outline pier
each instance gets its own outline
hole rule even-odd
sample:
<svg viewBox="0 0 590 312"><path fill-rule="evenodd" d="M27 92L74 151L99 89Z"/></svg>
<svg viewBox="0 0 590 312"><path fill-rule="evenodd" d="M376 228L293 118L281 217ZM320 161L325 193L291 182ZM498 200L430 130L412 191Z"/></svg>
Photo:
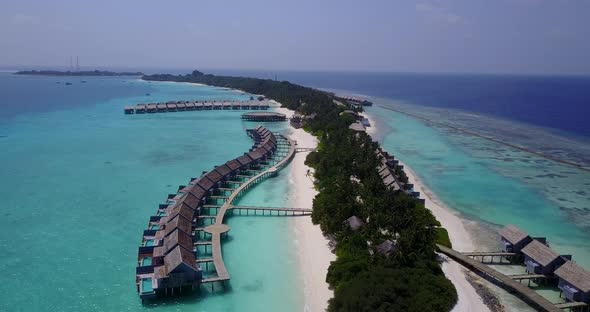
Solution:
<svg viewBox="0 0 590 312"><path fill-rule="evenodd" d="M123 110L125 114L144 114L178 112L192 111L209 110L268 110L270 107L269 102L265 100L247 100L243 101L231 100L215 100L213 101L171 101L163 103L141 103L131 106L125 106Z"/></svg>
<svg viewBox="0 0 590 312"><path fill-rule="evenodd" d="M534 308L540 311L554 312L558 312L562 311L561 308L546 299L533 290L522 284L517 279L499 272L469 257L464 254L447 247L437 244L437 247L440 252L448 256L470 270L483 275L508 291L515 294Z"/></svg>
<svg viewBox="0 0 590 312"><path fill-rule="evenodd" d="M176 194L168 194L166 204L161 204L156 214L150 218L138 251L138 265L136 269L136 282L140 298L145 299L194 289L205 283L210 284L213 289L215 283L221 283L224 288L230 276L223 260L221 246L223 238L229 235L230 227L222 222L227 214L233 215L304 216L311 214L312 209L300 208L240 206L231 204L246 191L264 179L275 176L296 154L296 142L291 141L281 134L275 134L262 126L246 131L254 141L253 147L245 154L216 167L197 178L191 178L188 184L179 186ZM215 269L215 276L204 276L201 264L208 268L211 263ZM144 107L147 112L151 104ZM200 257L203 249L206 255ZM219 102L221 110L224 105Z"/></svg>
<svg viewBox="0 0 590 312"><path fill-rule="evenodd" d="M480 251L472 252L460 252L437 244L439 252L445 254L465 267L517 296L534 308L541 311L558 311L563 308L572 311L590 311L590 273L573 261L571 255L560 255L550 248L545 237L533 237L515 225L509 224L499 231L503 248L503 251L491 252ZM552 303L530 288L532 282L537 285L555 285L560 291L560 297L565 297L566 303ZM493 264L496 257L499 264L508 264L519 263L524 266L525 273L510 275L506 275L485 264ZM528 281L528 287L521 282ZM490 261L486 262L487 257ZM480 258L481 262L476 260Z"/></svg>
<svg viewBox="0 0 590 312"><path fill-rule="evenodd" d="M285 114L270 112L247 112L249 113L244 113L241 115L241 119L248 121L265 122L269 122L286 121L287 119Z"/></svg>

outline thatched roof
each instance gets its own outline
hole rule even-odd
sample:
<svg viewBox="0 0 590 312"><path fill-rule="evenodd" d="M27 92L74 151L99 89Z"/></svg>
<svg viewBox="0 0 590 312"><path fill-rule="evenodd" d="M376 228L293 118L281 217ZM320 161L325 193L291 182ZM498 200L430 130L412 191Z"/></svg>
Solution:
<svg viewBox="0 0 590 312"><path fill-rule="evenodd" d="M514 245L519 243L523 240L529 236L528 234L516 226L512 224L508 224L503 228L499 232L502 237L509 242Z"/></svg>
<svg viewBox="0 0 590 312"><path fill-rule="evenodd" d="M173 250L168 253L164 258L164 263L166 275L170 274L176 270L184 271L188 269L188 270L192 270L197 271L198 267L196 263L196 259L193 253L177 245Z"/></svg>
<svg viewBox="0 0 590 312"><path fill-rule="evenodd" d="M352 216L350 217L344 221L353 231L355 231L357 230L364 225L364 224L363 220L356 216Z"/></svg>
<svg viewBox="0 0 590 312"><path fill-rule="evenodd" d="M229 161L225 164L233 171L234 171L240 168L241 166L241 164L235 159Z"/></svg>
<svg viewBox="0 0 590 312"><path fill-rule="evenodd" d="M191 236L177 229L164 239L163 250L164 254L166 254L170 251L177 246L180 246L190 251L193 249L193 241Z"/></svg>
<svg viewBox="0 0 590 312"><path fill-rule="evenodd" d="M522 249L522 253L529 257L543 266L547 266L548 265L560 256L560 255L547 246L536 240L534 240Z"/></svg>
<svg viewBox="0 0 590 312"><path fill-rule="evenodd" d="M252 159L247 155L243 155L237 158L237 160L243 165L247 165L251 163L252 163Z"/></svg>
<svg viewBox="0 0 590 312"><path fill-rule="evenodd" d="M166 225L165 232L165 236L167 236L171 233L177 228L190 235L192 231L192 221L185 218L181 215L177 215L174 219L169 219Z"/></svg>
<svg viewBox="0 0 590 312"><path fill-rule="evenodd" d="M568 261L558 268L554 273L555 275L573 285L577 288L584 292L590 292L590 272L586 270L582 267L576 263L572 261Z"/></svg>

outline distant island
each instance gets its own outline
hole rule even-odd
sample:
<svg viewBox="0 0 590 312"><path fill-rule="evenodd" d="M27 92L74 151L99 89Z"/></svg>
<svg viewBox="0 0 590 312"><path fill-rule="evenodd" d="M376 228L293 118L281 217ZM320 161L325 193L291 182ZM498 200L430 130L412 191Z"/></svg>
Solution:
<svg viewBox="0 0 590 312"><path fill-rule="evenodd" d="M141 72L123 72L101 71L97 70L91 71L67 71L45 70L28 70L26 71L19 71L13 74L18 75L29 75L52 76L142 76L145 74Z"/></svg>

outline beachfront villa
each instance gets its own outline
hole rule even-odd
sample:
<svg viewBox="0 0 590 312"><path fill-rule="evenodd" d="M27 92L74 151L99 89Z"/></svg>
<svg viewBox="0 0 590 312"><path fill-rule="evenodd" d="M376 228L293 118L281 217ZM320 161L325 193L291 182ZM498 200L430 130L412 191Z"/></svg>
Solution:
<svg viewBox="0 0 590 312"><path fill-rule="evenodd" d="M501 241L502 243L502 251L509 252L520 253L521 249L523 248L533 240L528 233L524 232L523 230L512 224L509 224L500 230Z"/></svg>
<svg viewBox="0 0 590 312"><path fill-rule="evenodd" d="M353 215L344 221L344 222L348 228L349 228L353 231L357 231L358 230L364 225L364 221L360 218L356 216Z"/></svg>
<svg viewBox="0 0 590 312"><path fill-rule="evenodd" d="M590 272L589 272L573 261L568 261L558 268L554 273L559 279L558 287L566 298L571 301L590 302Z"/></svg>
<svg viewBox="0 0 590 312"><path fill-rule="evenodd" d="M535 274L550 275L563 264L567 261L572 259L570 255L560 255L551 249L551 248L537 240L533 240L521 250L524 255L524 262L526 266L526 271L531 274Z"/></svg>

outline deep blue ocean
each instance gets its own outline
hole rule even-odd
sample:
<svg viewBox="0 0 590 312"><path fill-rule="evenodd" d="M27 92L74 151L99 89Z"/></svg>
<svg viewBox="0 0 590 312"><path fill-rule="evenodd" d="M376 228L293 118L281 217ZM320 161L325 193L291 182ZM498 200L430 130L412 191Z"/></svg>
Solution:
<svg viewBox="0 0 590 312"><path fill-rule="evenodd" d="M363 95L391 98L413 104L442 108L451 108L492 115L564 131L579 136L590 137L590 77L494 75L458 74L375 73L323 72L307 72L285 71L274 72L250 71L211 71L215 73L251 76L269 79L285 80L300 84L317 88L343 90L347 90Z"/></svg>
<svg viewBox="0 0 590 312"><path fill-rule="evenodd" d="M195 99L248 98L247 94L219 88L172 83L151 83L131 78L76 78L17 76L0 72L0 197L4 203L0 209L0 245L6 253L0 260L0 274L11 283L0 283L0 310L15 311L140 311L154 307L140 304L133 285L136 254L142 228L164 197L193 176L242 153L252 143L243 131L252 125L239 120L239 112L215 111L125 116L121 107L140 102ZM208 73L242 75L289 81L345 94L367 96L376 104L366 110L374 119L378 142L408 165L441 202L466 218L482 224L473 230L486 238L480 249L497 248L495 229L512 222L536 236L547 236L553 247L560 252L574 255L574 259L590 270L590 173L582 170L388 110L394 108L493 137L590 167L590 77L540 77L491 75L227 71L203 71ZM158 305L159 310L171 311L182 309L223 311L303 309L301 281L296 266L289 221L258 218L231 218L233 238L223 247L227 265L232 269L232 291L222 295L207 294ZM294 194L288 194L288 178L284 175L264 183L243 199L248 204L286 205ZM252 253L245 263L241 255L264 246L279 246ZM151 70L147 73L187 73L192 70ZM283 276L278 281L271 274Z"/></svg>

